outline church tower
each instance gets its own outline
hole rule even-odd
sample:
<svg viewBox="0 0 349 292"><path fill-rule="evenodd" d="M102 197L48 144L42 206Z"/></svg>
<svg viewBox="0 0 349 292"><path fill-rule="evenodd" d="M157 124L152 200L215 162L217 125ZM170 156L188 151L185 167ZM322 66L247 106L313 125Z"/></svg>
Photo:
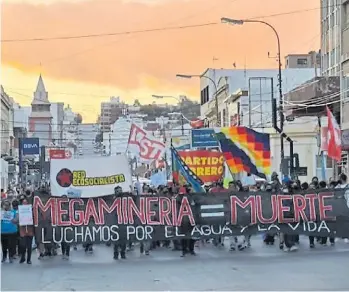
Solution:
<svg viewBox="0 0 349 292"><path fill-rule="evenodd" d="M34 93L34 97L31 104L31 113L29 117L29 133L31 137L39 138L40 142L40 145L45 146L50 145L52 138L52 116L50 110L51 104L48 99L48 93L45 88L43 80L41 74L40 74L36 89Z"/></svg>

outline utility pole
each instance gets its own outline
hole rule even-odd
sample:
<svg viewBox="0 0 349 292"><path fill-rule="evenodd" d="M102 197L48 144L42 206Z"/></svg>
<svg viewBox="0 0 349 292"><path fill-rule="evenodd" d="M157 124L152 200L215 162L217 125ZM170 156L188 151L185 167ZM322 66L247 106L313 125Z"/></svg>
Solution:
<svg viewBox="0 0 349 292"><path fill-rule="evenodd" d="M111 131L109 134L109 156L111 156Z"/></svg>
<svg viewBox="0 0 349 292"><path fill-rule="evenodd" d="M21 186L23 183L23 145L22 138L19 138L19 163L18 161L19 165L19 171L20 175L19 176Z"/></svg>
<svg viewBox="0 0 349 292"><path fill-rule="evenodd" d="M269 78L271 81L271 89L272 109L272 124L274 129L280 134L282 143L280 148L281 154L281 171L283 174L285 173L284 168L284 157L283 138L284 138L289 142L290 146L290 174L292 179L294 176L294 153L293 140L289 137L278 127L277 122L277 102L275 97L274 96L274 82L273 78Z"/></svg>
<svg viewBox="0 0 349 292"><path fill-rule="evenodd" d="M184 117L182 113L181 114L181 128L182 136L184 136Z"/></svg>
<svg viewBox="0 0 349 292"><path fill-rule="evenodd" d="M283 134L284 126L283 97L282 86L282 73L281 54L280 41L279 36L275 29L272 27L277 37L278 49L278 78L279 98L279 106L280 126L281 133L280 138L280 152L281 164L283 164L285 156L284 151L284 138ZM290 168L292 168L291 172L291 176L293 175L292 170L293 172L293 157L290 157L290 164L291 162ZM292 143L292 153L293 151L293 141ZM290 151L291 149L291 143L290 145Z"/></svg>
<svg viewBox="0 0 349 292"><path fill-rule="evenodd" d="M282 81L282 72L281 55L281 51L280 40L279 35L276 29L269 23L265 21L254 19L233 19L224 17L220 19L222 23L227 23L235 25L242 25L245 23L259 23L267 26L272 29L276 37L277 41L277 46L278 54L277 52L278 66L278 77L279 99L279 109L280 127L277 126L276 122L276 117L273 116L273 125L275 129L280 135L280 151L281 165L283 165L284 158L284 137L290 142L290 151L293 150L293 145L291 145L291 140L293 144L293 141L283 132L284 128L284 121L283 104ZM291 164L290 168L293 168L293 157L290 157ZM273 102L275 102L274 98L272 97ZM275 104L272 105L275 106Z"/></svg>

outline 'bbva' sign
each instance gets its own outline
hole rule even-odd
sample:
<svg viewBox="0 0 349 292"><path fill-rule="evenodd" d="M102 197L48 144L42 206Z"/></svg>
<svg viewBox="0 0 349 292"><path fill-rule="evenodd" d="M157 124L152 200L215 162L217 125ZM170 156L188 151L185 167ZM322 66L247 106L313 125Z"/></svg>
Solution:
<svg viewBox="0 0 349 292"><path fill-rule="evenodd" d="M38 145L36 144L24 144L23 148L28 149L34 148L38 148Z"/></svg>
<svg viewBox="0 0 349 292"><path fill-rule="evenodd" d="M25 138L21 140L23 155L28 155L39 154L39 138Z"/></svg>

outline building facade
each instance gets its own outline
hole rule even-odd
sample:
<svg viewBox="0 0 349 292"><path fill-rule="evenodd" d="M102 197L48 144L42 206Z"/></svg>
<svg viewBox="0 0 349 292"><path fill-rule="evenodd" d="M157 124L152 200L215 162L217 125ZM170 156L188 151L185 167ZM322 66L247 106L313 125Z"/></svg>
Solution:
<svg viewBox="0 0 349 292"><path fill-rule="evenodd" d="M349 0L321 0L321 59L322 75L331 76L340 76L341 80L340 92L341 124L341 128L344 130L349 129L349 103L349 23Z"/></svg>
<svg viewBox="0 0 349 292"><path fill-rule="evenodd" d="M52 115L50 110L51 104L48 99L48 93L45 88L43 80L41 75L40 75L31 105L31 112L29 118L29 136L39 138L41 146L47 146L51 144L52 140Z"/></svg>
<svg viewBox="0 0 349 292"><path fill-rule="evenodd" d="M200 79L201 100L200 115L207 118L211 125L217 125L216 102L216 96L218 101L218 117L219 125L229 126L234 125L237 121L237 114L239 118L239 124L254 127L268 127L271 122L271 99L273 94L279 101L279 96L277 88L277 83L278 69L273 69L257 70L207 69ZM282 80L283 92L285 93L315 76L315 71L313 68L303 69L286 69L282 70ZM231 101L238 91L245 93L240 96L238 101Z"/></svg>
<svg viewBox="0 0 349 292"><path fill-rule="evenodd" d="M306 68L320 68L321 66L321 57L320 52L319 52L312 51L307 54L292 54L286 55L285 60L285 69L294 69L299 68L297 69Z"/></svg>
<svg viewBox="0 0 349 292"><path fill-rule="evenodd" d="M77 114L76 113L75 114L68 103L67 107L64 108L63 117L63 124L68 125L69 125L76 122L76 118Z"/></svg>
<svg viewBox="0 0 349 292"><path fill-rule="evenodd" d="M322 75L329 76L340 76L341 51L341 8L341 4L342 0L321 0L321 71Z"/></svg>
<svg viewBox="0 0 349 292"><path fill-rule="evenodd" d="M77 135L76 139L77 149L76 156L80 158L89 158L93 157L100 156L100 154L96 148L95 146L96 142L96 137L100 130L99 131L99 126L98 124L90 123L84 123L82 124L78 124L77 127Z"/></svg>
<svg viewBox="0 0 349 292"><path fill-rule="evenodd" d="M1 130L0 135L1 139L1 154L13 155L11 154L12 150L14 137L13 130L14 113L13 108L13 100L4 90L2 86L1 87L1 116L0 114L1 120Z"/></svg>
<svg viewBox="0 0 349 292"><path fill-rule="evenodd" d="M319 155L319 147L318 134L317 117L303 117L301 118L297 118L291 122L286 121L284 129L288 136L295 142L294 153L298 158L299 162L299 166L302 170L298 178L301 182L310 181L315 175L321 180L327 180L333 176L333 165L331 159L326 159L324 170L322 167L322 162L321 155ZM270 133L271 160L273 171L279 171L279 166L281 162L280 155L280 135L271 128L266 128L262 129L256 129L257 131ZM284 143L285 158L289 160L289 143Z"/></svg>
<svg viewBox="0 0 349 292"><path fill-rule="evenodd" d="M62 134L63 129L64 113L64 103L62 102L57 102L55 103L51 103L50 109L52 117L52 139L55 140L55 144L58 145L62 146L63 145Z"/></svg>
<svg viewBox="0 0 349 292"><path fill-rule="evenodd" d="M9 183L9 177L8 168L9 170L8 162L1 158L0 159L0 188L5 190L6 191L7 191Z"/></svg>
<svg viewBox="0 0 349 292"><path fill-rule="evenodd" d="M99 120L101 127L101 131L104 132L109 132L111 129L111 125L120 117L125 114L125 110L128 106L126 104L120 101L120 97L111 97L109 101L107 102L102 102L101 105L101 111Z"/></svg>
<svg viewBox="0 0 349 292"><path fill-rule="evenodd" d="M342 133L342 141L349 131L349 0L321 0L321 54L322 74L328 76L339 76L340 80L340 90L339 107L340 117L339 121L341 125ZM348 161L349 153L347 147L343 147L346 151L344 152L342 161L339 165L339 171L343 171L348 172Z"/></svg>
<svg viewBox="0 0 349 292"><path fill-rule="evenodd" d="M342 72L341 95L341 115L342 119L341 121L342 125L342 130L348 132L349 130L349 0L343 0L341 7L341 33L342 39L341 48L342 54L341 58L342 64L341 63Z"/></svg>

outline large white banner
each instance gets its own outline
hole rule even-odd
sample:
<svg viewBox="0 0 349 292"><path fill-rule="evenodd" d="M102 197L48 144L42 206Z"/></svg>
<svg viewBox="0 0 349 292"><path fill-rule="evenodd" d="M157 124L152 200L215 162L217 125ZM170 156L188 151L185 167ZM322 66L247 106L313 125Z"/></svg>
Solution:
<svg viewBox="0 0 349 292"><path fill-rule="evenodd" d="M122 187L123 191L128 192L131 190L132 182L132 178L126 155L119 155L117 156L83 159L55 159L51 160L50 174L51 192L53 196L61 196L65 195L69 197L96 197L113 194L116 186Z"/></svg>
<svg viewBox="0 0 349 292"><path fill-rule="evenodd" d="M134 124L132 124L129 137L128 144L128 149L139 157L140 162L149 164L155 160L160 160L163 155L165 150L165 146L163 142L158 141L151 135L141 128Z"/></svg>

